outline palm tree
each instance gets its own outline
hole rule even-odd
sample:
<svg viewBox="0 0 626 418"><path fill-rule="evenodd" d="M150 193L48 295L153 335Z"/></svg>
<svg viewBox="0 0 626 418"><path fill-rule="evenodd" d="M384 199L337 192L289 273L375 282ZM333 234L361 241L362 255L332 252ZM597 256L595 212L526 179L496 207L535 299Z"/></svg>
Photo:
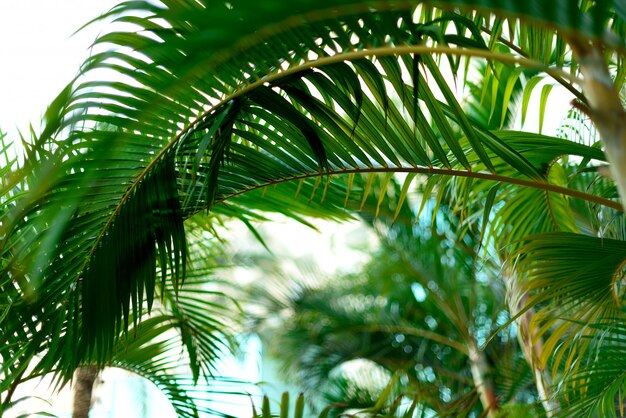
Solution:
<svg viewBox="0 0 626 418"><path fill-rule="evenodd" d="M402 388L404 394L438 416L465 416L471 412L493 416L506 404L537 399L531 372L510 331L502 333L490 343L486 351L478 347L507 320L505 290L495 267L489 261L478 258L479 237L467 232L460 237L452 231L459 218L450 218L447 211L440 212L435 220L423 219L415 225L416 213L405 204L392 225L390 221L396 210L400 186L392 180L388 186L395 198L389 197L374 217L380 192L375 181L373 194L360 213L377 231L381 244L360 272L343 277L322 280L303 271L304 281L285 280L285 272L277 271L277 285L256 282L251 290L252 318L257 317L250 327L251 332L258 332L282 367L313 399L321 393L337 404L346 404L346 408L373 406L380 395L371 379L359 374L351 379L335 376L353 360L366 360L387 372L382 374L383 382L377 386L381 392L387 383L383 377L401 373L406 381ZM264 276L273 270L263 266ZM527 414L531 413L530 405L526 405Z"/></svg>
<svg viewBox="0 0 626 418"><path fill-rule="evenodd" d="M200 413L223 416L207 396L214 392L213 385L221 381L222 377L218 375L216 363L222 354L232 351L237 345L235 333L241 318L237 303L220 290L225 287L216 276L216 269L221 265L228 265L228 256L224 251L228 248L226 243L209 241L200 233L204 229L211 229L218 221L217 217L201 215L189 221L204 227L195 229L187 235L189 251L195 256L187 274L185 289L175 289L170 282L158 287L159 297L150 313L143 313L141 318L130 317L131 326L120 335L105 366L126 370L153 383L167 397L179 417L196 417ZM73 377L74 395L73 417L88 417L92 402L92 389L101 368L94 359L88 358L81 362ZM18 384L41 376L36 370L28 370L9 387L2 408L4 413L12 407L11 396ZM60 389L65 383L60 375L55 385ZM196 395L197 391L205 394L199 399ZM64 352L67 357L72 352Z"/></svg>
<svg viewBox="0 0 626 418"><path fill-rule="evenodd" d="M449 190L463 220L481 218L487 248L495 248L511 266L511 282L526 310L533 308L531 340L546 339L536 366L540 372L550 367L565 384L559 393L577 412L615 414L624 385L621 366L623 302L622 292L623 228L620 199L626 192L622 146L625 137L621 93L624 82L624 8L619 1L568 0L512 2L457 0L427 2L347 0L283 2L201 2L164 0L157 4L142 0L123 3L101 18L130 24L136 29L101 35L77 78L50 106L41 132L28 141L24 164L3 167L1 245L2 332L0 343L3 401L10 402L13 387L29 376L52 372L64 383L81 364L106 365L125 331L154 306L155 290L170 285L179 290L185 281L188 252L185 230L194 214L205 211L249 222L273 210L299 219L306 214L346 217L339 194L350 195L355 175L408 173L399 202L419 180L425 179L424 192L440 199ZM453 89L472 77L475 61L485 62L489 86L507 91L523 83L522 114L528 106L528 98L541 77L572 92L575 109L593 122L603 141L592 145L520 131L499 131L472 121ZM117 74L115 79L90 78L103 70ZM317 195L326 204L309 206L306 201ZM362 193L366 198L373 180L366 180ZM596 353L605 353L610 361L599 362ZM542 104L550 90L542 87ZM343 186L333 178L345 175Z"/></svg>

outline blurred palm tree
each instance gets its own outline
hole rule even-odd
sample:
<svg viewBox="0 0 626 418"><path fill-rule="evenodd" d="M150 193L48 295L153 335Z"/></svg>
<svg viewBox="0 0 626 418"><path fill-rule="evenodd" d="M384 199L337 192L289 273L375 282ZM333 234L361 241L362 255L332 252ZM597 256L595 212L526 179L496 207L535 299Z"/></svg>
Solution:
<svg viewBox="0 0 626 418"><path fill-rule="evenodd" d="M499 267L478 256L480 237L470 233L460 234L454 229L460 220L444 209L433 219L421 219L415 224L416 212L405 205L391 223L398 202L389 197L374 217L379 193L374 192L360 213L377 232L381 245L369 256L370 260L355 273L346 276L325 278L315 269L303 268L301 280L290 278L280 267L263 264L264 282L256 282L249 290L252 307L250 331L260 333L270 353L280 364L283 371L313 399L323 399L319 404L346 404L333 412L374 405L391 376L400 373L401 393L417 402L421 409L440 416L464 416L470 413L496 415L503 404L520 402L525 404L538 402L531 371L517 345L514 330L506 328L492 340L485 351L480 346L508 320L504 283L499 279ZM393 179L387 186L398 197L401 188ZM354 372L357 364L366 364L359 374ZM276 271L272 280L266 275L272 270ZM373 190L381 185L375 180Z"/></svg>

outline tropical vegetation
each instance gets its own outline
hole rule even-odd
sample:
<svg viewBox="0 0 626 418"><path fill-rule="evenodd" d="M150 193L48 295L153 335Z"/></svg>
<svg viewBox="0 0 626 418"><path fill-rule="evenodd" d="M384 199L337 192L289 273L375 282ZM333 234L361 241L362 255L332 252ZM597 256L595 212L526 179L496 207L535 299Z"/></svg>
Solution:
<svg viewBox="0 0 626 418"><path fill-rule="evenodd" d="M509 319L505 299L505 287L494 264L476 257L479 240L475 234L467 233L461 238L453 229L458 219L443 210L434 221L421 219L416 224L414 212L405 204L393 225L387 217L394 213L397 201L389 197L377 217L365 208L359 213L372 222L379 236L380 244L362 269L345 277L324 278L318 270L303 266L301 280L283 280L290 275L279 269L273 280L256 281L251 290L251 331L260 334L269 350L311 401L321 396L320 404L337 404L331 414L375 404L381 391L392 375L401 376L393 388L403 396L419 400L419 410L427 416L462 416L500 407L496 404L522 403L528 407L538 400L531 371L518 347L515 333L510 328L499 334L481 351L480 346ZM371 203L375 205L378 192L374 191ZM263 266L263 273L266 277L271 270ZM395 183L396 194L401 187Z"/></svg>
<svg viewBox="0 0 626 418"><path fill-rule="evenodd" d="M626 193L626 129L624 107L626 8L620 0L570 0L509 2L496 0L388 1L352 0L251 1L127 0L99 19L112 21L111 31L100 36L75 79L48 107L41 130L22 140L23 156L12 152L14 142L3 136L0 204L0 386L2 409L10 408L17 385L50 373L60 388L82 367L122 366L154 381L169 397L181 417L213 412L194 401L192 385L209 385L215 377L214 361L235 343L239 319L224 313L237 303L214 284L213 270L229 262L219 238L219 225L234 219L250 227L276 212L306 223L309 216L340 220L362 215L378 228L384 244L378 259L393 255L395 264L370 265L366 276L342 282L342 292L377 301L382 315L360 324L363 342L340 355L375 356L379 366L414 384L407 416L417 411L497 416L505 403L538 402L546 416L623 416L625 385L624 266L626 247L622 200ZM571 93L572 106L558 136L541 135L542 121L553 116L547 100L555 88ZM509 362L532 378L533 385L497 387L487 360ZM322 288L317 294L302 296L301 317L338 314ZM404 287L421 286L425 300L420 303L383 287L384 268L394 268ZM394 327L407 325L401 350L424 349L408 359L390 343ZM372 414L398 412L396 401L385 411L391 389L384 389ZM539 112L539 133L522 129L531 112ZM179 350L184 350L190 373L177 375ZM374 352L374 340L392 348L385 359ZM296 370L308 370L297 352L289 359ZM426 312L439 312L428 330L421 321ZM291 334L302 339L302 350L311 347L311 335ZM457 367L458 377L434 372ZM518 335L518 347L508 334L512 323ZM416 373L417 364L430 366L432 372ZM433 227L412 220L423 215Z"/></svg>

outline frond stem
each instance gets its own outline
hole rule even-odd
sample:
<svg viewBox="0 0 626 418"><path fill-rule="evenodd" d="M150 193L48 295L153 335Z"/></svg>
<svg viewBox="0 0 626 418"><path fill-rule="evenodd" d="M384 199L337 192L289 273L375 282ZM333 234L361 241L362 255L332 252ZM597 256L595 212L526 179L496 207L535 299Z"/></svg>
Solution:
<svg viewBox="0 0 626 418"><path fill-rule="evenodd" d="M0 406L0 408L5 405L9 405L9 404L14 393L17 388L17 386L23 382L22 378L26 371L26 369L24 369L16 376L15 380L11 385L8 390L6 396L4 400ZM0 410L2 413L1 408Z"/></svg>
<svg viewBox="0 0 626 418"><path fill-rule="evenodd" d="M548 191L545 191L546 201L548 212L550 216L550 219L554 228L555 228L558 232L559 228L555 218L554 213L550 199L550 195Z"/></svg>
<svg viewBox="0 0 626 418"><path fill-rule="evenodd" d="M247 85L220 101L202 114L185 129L189 129L224 104L253 90L267 83L271 83L306 70L322 67L342 62L381 56L419 54L445 54L479 58L517 65L528 68L533 68L541 70L552 75L557 75L572 83L577 83L581 80L560 69L547 66L539 61L522 56L515 56L477 48L463 48L443 46L413 45L398 45L364 49L344 52L311 60L276 73L270 74Z"/></svg>
<svg viewBox="0 0 626 418"><path fill-rule="evenodd" d="M614 209L623 212L623 208L619 203L609 199L572 189L545 182L522 179L485 172L479 172L458 170L452 169L421 167L380 167L376 168L368 167L366 168L357 168L329 170L322 172L307 173L261 183L225 196L216 199L216 203L222 202L241 194L254 190L273 185L291 181L295 181L327 175L351 174L366 173L414 173L430 175L438 175L471 178L514 184L569 196Z"/></svg>
<svg viewBox="0 0 626 418"><path fill-rule="evenodd" d="M356 331L381 331L399 333L418 337L422 337L430 340L450 347L469 357L469 349L464 345L447 337L434 332L408 326L392 325L377 324L369 326L362 326L352 328Z"/></svg>

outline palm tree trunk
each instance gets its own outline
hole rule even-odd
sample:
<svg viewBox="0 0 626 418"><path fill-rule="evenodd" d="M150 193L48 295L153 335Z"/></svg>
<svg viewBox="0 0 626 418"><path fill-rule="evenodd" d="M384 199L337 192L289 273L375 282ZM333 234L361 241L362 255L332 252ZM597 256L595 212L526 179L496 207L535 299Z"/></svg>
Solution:
<svg viewBox="0 0 626 418"><path fill-rule="evenodd" d="M533 309L529 309L515 320L518 328L518 340L526 360L532 371L539 398L548 418L552 417L559 410L559 405L553 400L552 385L551 378L539 360L543 347L543 340L535 336L531 326L531 321L535 313ZM524 295L521 299L514 297L512 273L506 271L506 267L503 275L507 291L507 300L511 316L517 315L527 302L527 295Z"/></svg>
<svg viewBox="0 0 626 418"><path fill-rule="evenodd" d="M570 39L570 44L576 58L579 62L581 72L584 77L582 85L585 96L589 104L574 103L579 109L588 115L595 125L601 137L610 166L609 167L611 175L616 184L622 202L626 202L626 114L622 102L607 68L606 63L599 45L592 44Z"/></svg>
<svg viewBox="0 0 626 418"><path fill-rule="evenodd" d="M80 367L76 370L75 377L73 412L73 418L88 418L88 417L92 402L92 392L97 377L98 371L95 367L87 366L85 367Z"/></svg>
<svg viewBox="0 0 626 418"><path fill-rule="evenodd" d="M552 384L550 375L541 364L539 360L543 347L543 340L534 336L530 326L531 321L535 311L531 309L522 314L517 320L518 330L518 338L525 357L532 370L538 394L547 416L549 418L559 409L557 404L552 398ZM521 303L522 307L525 300ZM519 312L519 306L516 312Z"/></svg>
<svg viewBox="0 0 626 418"><path fill-rule="evenodd" d="M469 345L468 349L471 371L475 387L477 388L484 410L487 411L487 416L491 418L495 417L499 408L496 395L494 384L492 380L489 376L489 372L490 368L486 360L484 353L477 347L476 343L472 340Z"/></svg>

